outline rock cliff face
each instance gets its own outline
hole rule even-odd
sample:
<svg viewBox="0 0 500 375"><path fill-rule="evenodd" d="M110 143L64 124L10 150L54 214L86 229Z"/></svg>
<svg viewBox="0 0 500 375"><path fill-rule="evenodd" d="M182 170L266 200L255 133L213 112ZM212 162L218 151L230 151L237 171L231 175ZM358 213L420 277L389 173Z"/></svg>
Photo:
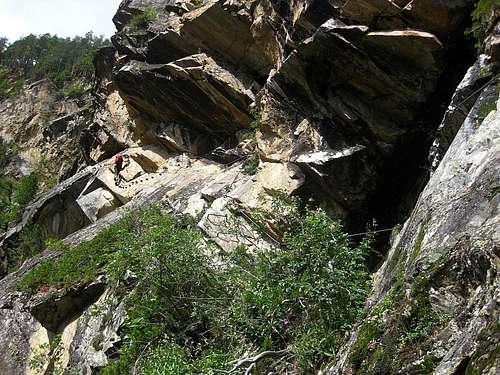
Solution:
<svg viewBox="0 0 500 375"><path fill-rule="evenodd" d="M9 167L12 174L24 174L45 157L58 166L53 172L63 181L28 205L21 221L3 236L0 251L0 367L2 374L93 374L106 365L120 341L120 329L127 313L121 297L110 288L105 277L62 290L40 290L30 297L16 290L16 285L27 272L43 260L59 258L60 252L50 248L28 260L16 271L9 273L5 259L27 225L38 225L44 238L57 238L74 245L87 241L131 211L159 203L175 214L190 214L207 238L229 253L242 243L251 249L268 247L274 236L260 236L255 230L250 209L265 207L268 196L280 192L310 200L346 222L349 229L361 230L374 218L387 227L406 219L404 226L394 231L388 256L374 277L374 288L361 319L323 374L492 374L499 371L498 343L499 277L499 144L500 99L498 48L500 23L494 18L484 52L466 73L469 56L464 50L462 34L474 2L465 0L375 1L300 0L282 1L260 0L241 1L123 0L113 20L118 29L111 47L100 50L95 59L96 75L90 107L60 99L49 81L34 82L19 96L0 103L0 137L20 144L19 160ZM126 157L121 183L115 183L112 158L119 151ZM56 358L40 352L51 346L57 336L61 341ZM241 238L229 230L236 224ZM424 166L431 170L428 182Z"/></svg>
<svg viewBox="0 0 500 375"><path fill-rule="evenodd" d="M17 156L7 168L7 173L15 175L25 175L36 169L42 169L44 173L52 175L56 180L62 180L72 175L77 169L83 158L79 149L79 137L82 130L86 125L85 121L89 115L89 109L85 104L80 105L73 100L65 100L55 86L49 80L43 80L29 85L19 96L0 102L0 138L5 142L14 142L18 148Z"/></svg>
<svg viewBox="0 0 500 375"><path fill-rule="evenodd" d="M368 317L357 328L341 354L340 359L329 373L338 374L350 373L371 374L388 372L391 367L402 366L406 374L434 370L434 374L481 373L496 373L500 367L498 353L490 353L491 345L498 345L499 273L498 253L499 223L498 169L500 154L498 128L500 103L498 82L481 90L478 98L470 111L462 115L464 121L444 157L420 196L415 208L395 239L387 259L375 276L375 287L366 313ZM468 74L475 75L477 71L475 65Z"/></svg>

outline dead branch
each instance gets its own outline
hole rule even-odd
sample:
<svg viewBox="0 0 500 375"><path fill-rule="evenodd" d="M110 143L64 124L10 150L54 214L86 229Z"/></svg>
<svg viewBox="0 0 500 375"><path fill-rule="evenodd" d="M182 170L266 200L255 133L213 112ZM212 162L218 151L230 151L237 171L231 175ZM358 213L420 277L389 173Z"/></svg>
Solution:
<svg viewBox="0 0 500 375"><path fill-rule="evenodd" d="M246 374L249 374L252 369L254 368L256 363L261 360L266 358L273 357L280 357L286 355L288 352L287 348L279 351L265 351L255 356L251 357L247 357L239 360L229 372L229 373L233 373L242 366L246 364L251 364L246 371Z"/></svg>

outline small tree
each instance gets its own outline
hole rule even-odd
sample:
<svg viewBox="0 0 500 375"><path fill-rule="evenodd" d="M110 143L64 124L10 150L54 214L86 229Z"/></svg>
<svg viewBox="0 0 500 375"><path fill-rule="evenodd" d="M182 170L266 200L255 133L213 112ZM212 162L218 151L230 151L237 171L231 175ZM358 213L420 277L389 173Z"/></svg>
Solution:
<svg viewBox="0 0 500 375"><path fill-rule="evenodd" d="M0 37L0 64L2 63L2 59L3 53L7 47L8 43L8 39L4 37Z"/></svg>

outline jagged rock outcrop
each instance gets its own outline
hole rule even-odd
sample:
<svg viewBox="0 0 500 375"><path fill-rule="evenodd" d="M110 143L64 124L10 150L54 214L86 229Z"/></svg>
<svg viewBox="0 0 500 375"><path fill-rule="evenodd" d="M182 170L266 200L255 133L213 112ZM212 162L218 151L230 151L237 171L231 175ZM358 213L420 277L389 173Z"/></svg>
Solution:
<svg viewBox="0 0 500 375"><path fill-rule="evenodd" d="M285 160L295 162L302 166L318 184L325 196L330 196L330 202L339 216L346 216L346 212L361 208L377 185L377 177L384 166L384 159L412 127L412 123L419 109L435 86L441 69L438 55L444 46L431 34L414 31L370 32L366 26L345 26L331 20L321 26L314 36L289 56L280 70L267 81L260 103L262 110L262 125L258 134L258 145L263 158L267 160ZM349 175L349 171L356 171L354 175Z"/></svg>
<svg viewBox="0 0 500 375"><path fill-rule="evenodd" d="M459 34L455 32L461 28L468 11L472 7L473 2L469 0L462 0L445 2L437 0L419 0L415 1L399 0L361 0L357 1L331 1L341 6L341 15L356 22L361 22L376 29L412 28L417 27L432 32L441 39L446 40L458 38Z"/></svg>
<svg viewBox="0 0 500 375"><path fill-rule="evenodd" d="M205 139L201 140L192 139L197 148L189 150L202 154L223 142L224 138L248 126L252 120L247 111L254 98L252 92L246 89L240 81L229 72L216 64L214 60L203 54L199 54L180 59L167 64L153 65L135 61L129 63L118 71L116 78L116 83L123 97L131 108L137 113L155 123L180 124L188 128L194 128L192 134L210 135L215 143L220 138L219 142L212 145Z"/></svg>

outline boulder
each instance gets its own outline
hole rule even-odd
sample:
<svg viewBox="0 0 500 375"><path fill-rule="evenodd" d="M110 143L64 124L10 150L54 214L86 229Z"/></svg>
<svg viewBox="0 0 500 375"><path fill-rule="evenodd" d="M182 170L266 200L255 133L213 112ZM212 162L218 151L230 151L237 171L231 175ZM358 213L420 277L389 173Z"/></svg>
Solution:
<svg viewBox="0 0 500 375"><path fill-rule="evenodd" d="M268 163L264 162L259 165L257 172L255 176L242 185L236 188L227 195L240 202L246 207L251 209L260 208L270 208L269 203L271 197L276 194L280 194L291 195L299 189L305 182L305 177L303 172L298 166L291 163Z"/></svg>
<svg viewBox="0 0 500 375"><path fill-rule="evenodd" d="M240 246L245 246L252 252L268 250L272 243L265 239L260 232L256 230L248 220L248 218L238 215L232 199L227 197L217 198L205 212L197 226L204 231L207 236L225 252L231 252Z"/></svg>
<svg viewBox="0 0 500 375"><path fill-rule="evenodd" d="M261 157L268 161L294 162L303 168L314 187L315 193L330 204L334 212L345 218L349 213L366 211L365 203L373 196L380 182L379 177L396 146L409 141L408 135L414 133L413 122L435 89L444 65L440 55L444 46L431 34L413 30L382 32L369 32L365 26L347 26L335 20L329 20L320 27L318 31L287 58L280 69L269 78L259 98L261 113L260 129L257 133L257 144Z"/></svg>
<svg viewBox="0 0 500 375"><path fill-rule="evenodd" d="M119 202L109 190L102 188L96 190L77 199L78 204L82 210L84 212L91 222L95 222L99 219L103 217L110 212L114 211L120 204Z"/></svg>

